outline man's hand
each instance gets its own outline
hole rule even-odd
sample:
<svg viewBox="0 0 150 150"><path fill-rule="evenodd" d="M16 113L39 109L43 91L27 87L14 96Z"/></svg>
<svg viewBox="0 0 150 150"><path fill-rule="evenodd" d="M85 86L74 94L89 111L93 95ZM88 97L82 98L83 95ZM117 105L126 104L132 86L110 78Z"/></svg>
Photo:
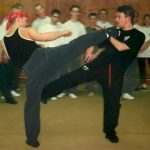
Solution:
<svg viewBox="0 0 150 150"><path fill-rule="evenodd" d="M72 32L70 30L66 30L64 31L63 32L63 36L68 36L72 35Z"/></svg>
<svg viewBox="0 0 150 150"><path fill-rule="evenodd" d="M145 42L139 52L140 53L141 53L147 49L150 45L150 40L149 40Z"/></svg>
<svg viewBox="0 0 150 150"><path fill-rule="evenodd" d="M93 54L90 61L92 61L97 58L98 55L97 54Z"/></svg>
<svg viewBox="0 0 150 150"><path fill-rule="evenodd" d="M91 60L93 56L91 55L93 55L94 47L93 46L89 48L88 48L85 55L85 62L87 62L91 61Z"/></svg>
<svg viewBox="0 0 150 150"><path fill-rule="evenodd" d="M114 28L116 27L113 27L105 29L105 31L108 37L112 37L110 36L115 37L116 37L120 35L120 33L119 29Z"/></svg>
<svg viewBox="0 0 150 150"><path fill-rule="evenodd" d="M93 56L93 54L91 53L86 53L85 56L85 62L88 62L92 60Z"/></svg>

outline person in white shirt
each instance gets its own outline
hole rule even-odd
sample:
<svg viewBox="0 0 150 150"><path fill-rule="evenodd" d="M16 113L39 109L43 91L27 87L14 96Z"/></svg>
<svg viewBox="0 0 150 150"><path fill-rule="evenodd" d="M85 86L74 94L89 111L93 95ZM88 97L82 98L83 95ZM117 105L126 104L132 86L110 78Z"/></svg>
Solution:
<svg viewBox="0 0 150 150"><path fill-rule="evenodd" d="M50 20L50 17L48 16L46 16L44 7L40 4L36 4L35 6L35 10L37 18L32 22L32 27L36 30L38 31L38 29L40 26L45 24L49 24Z"/></svg>
<svg viewBox="0 0 150 150"><path fill-rule="evenodd" d="M102 28L108 28L114 26L109 22L108 22L107 18L108 20L108 10L106 9L100 9L98 13L99 19L97 22L97 25Z"/></svg>
<svg viewBox="0 0 150 150"><path fill-rule="evenodd" d="M46 24L39 27L38 32L41 33L53 32L58 31L63 31L63 26L60 22L61 13L60 10L56 9L53 9L51 12L51 19L49 23L50 24ZM37 43L45 47L56 47L64 44L64 37L60 37L52 41L38 42ZM56 78L58 78L60 76L61 70L60 71L58 74L55 74ZM57 100L57 97L52 97L51 100Z"/></svg>
<svg viewBox="0 0 150 150"><path fill-rule="evenodd" d="M147 60L150 67L150 14L145 14L143 18L143 24L144 24L142 28L142 32L144 33L146 38L145 41L145 42L138 55L138 60L139 72L140 84L140 88L142 89L146 89L147 87L146 80L147 76L146 69L146 62Z"/></svg>
<svg viewBox="0 0 150 150"><path fill-rule="evenodd" d="M70 41L79 37L82 35L86 34L86 30L84 25L79 21L79 18L81 14L81 10L80 6L76 5L72 5L69 10L70 12L70 20L68 20L68 21L64 23L64 28L70 30L72 33L72 35L67 37L65 37L65 43L69 43ZM70 71L74 70L80 67L80 57L79 57L74 60L70 64L66 69L67 69L66 72L68 69L69 67L69 71ZM76 88L69 89L69 96L72 98L77 98L77 88L75 87ZM61 97L65 95L65 93L62 93L57 97ZM71 54L71 49L70 52Z"/></svg>
<svg viewBox="0 0 150 150"><path fill-rule="evenodd" d="M135 16L134 23L133 27L140 31L142 30L142 26L138 24L140 23L138 23L139 15L140 15L138 11L136 9L135 11Z"/></svg>
<svg viewBox="0 0 150 150"><path fill-rule="evenodd" d="M61 31L63 30L63 26L60 22L60 19L61 15L60 10L56 9L53 9L51 12L51 19L49 23L47 24L45 24L39 27L38 32L41 33L52 32L57 31ZM65 43L62 42L64 42L64 38L62 37L61 37L57 39L56 40L44 42L40 42L40 44L44 45L46 47L54 47L59 46Z"/></svg>

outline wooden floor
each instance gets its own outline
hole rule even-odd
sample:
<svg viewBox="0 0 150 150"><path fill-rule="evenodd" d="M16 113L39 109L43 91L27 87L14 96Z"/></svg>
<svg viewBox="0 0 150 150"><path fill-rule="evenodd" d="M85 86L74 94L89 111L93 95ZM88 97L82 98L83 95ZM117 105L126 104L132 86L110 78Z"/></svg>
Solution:
<svg viewBox="0 0 150 150"><path fill-rule="evenodd" d="M41 105L41 133L39 138L41 145L37 150L149 150L150 148L150 89L149 91L135 92L134 94L136 98L134 101L122 100L122 105L119 123L117 130L120 141L118 144L113 144L106 140L102 131L103 102L102 97L97 95L89 97L85 92L81 92L79 98L75 100L71 99L67 96L63 98L56 101L51 101L46 105ZM25 137L23 116L24 98L24 88L21 92L22 96L19 98L17 98L18 104L14 105L7 104L1 101L0 106L0 150L30 150L35 149L25 144Z"/></svg>

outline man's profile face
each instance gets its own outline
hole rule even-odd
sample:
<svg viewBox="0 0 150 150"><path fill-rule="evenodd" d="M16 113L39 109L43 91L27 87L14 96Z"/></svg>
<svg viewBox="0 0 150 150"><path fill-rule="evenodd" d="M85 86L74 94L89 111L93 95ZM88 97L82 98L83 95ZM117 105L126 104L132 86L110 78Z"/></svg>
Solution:
<svg viewBox="0 0 150 150"><path fill-rule="evenodd" d="M124 28L126 25L127 24L129 23L130 19L130 17L125 15L124 13L120 12L116 12L115 17L115 21L116 25L120 27L120 28Z"/></svg>

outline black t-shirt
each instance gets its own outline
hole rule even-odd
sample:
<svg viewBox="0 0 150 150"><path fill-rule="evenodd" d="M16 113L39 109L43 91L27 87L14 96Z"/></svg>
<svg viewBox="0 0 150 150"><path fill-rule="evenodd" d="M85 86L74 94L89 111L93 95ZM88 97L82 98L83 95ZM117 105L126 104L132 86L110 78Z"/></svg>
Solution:
<svg viewBox="0 0 150 150"><path fill-rule="evenodd" d="M138 53L145 40L145 35L141 32L136 29L132 29L127 31L120 29L120 34L116 39L121 42L126 44L129 48L129 49L122 51L118 51L108 40L98 46L106 48L105 49L105 51L104 51L95 59L91 65L93 67L98 67L100 63L107 64L112 64L115 69L119 70L124 72L131 62L134 60Z"/></svg>

